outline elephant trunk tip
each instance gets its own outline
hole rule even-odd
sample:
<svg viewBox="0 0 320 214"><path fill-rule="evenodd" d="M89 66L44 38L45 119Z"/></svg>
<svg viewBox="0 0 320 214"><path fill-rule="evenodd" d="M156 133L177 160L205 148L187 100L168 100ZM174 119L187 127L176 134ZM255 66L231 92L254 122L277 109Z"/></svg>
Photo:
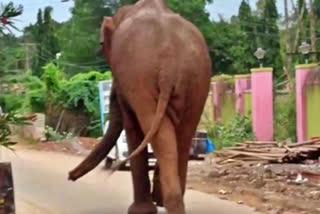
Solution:
<svg viewBox="0 0 320 214"><path fill-rule="evenodd" d="M78 174L76 170L73 170L69 172L68 180L71 181L75 182L77 180L82 176Z"/></svg>

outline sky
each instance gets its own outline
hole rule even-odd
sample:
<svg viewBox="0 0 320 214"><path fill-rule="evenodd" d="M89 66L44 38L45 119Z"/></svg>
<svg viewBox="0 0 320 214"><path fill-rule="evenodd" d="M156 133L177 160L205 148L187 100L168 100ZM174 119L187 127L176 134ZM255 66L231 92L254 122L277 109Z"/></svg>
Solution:
<svg viewBox="0 0 320 214"><path fill-rule="evenodd" d="M30 24L36 21L37 12L39 8L43 8L47 6L51 6L54 8L53 13L53 18L58 21L61 22L68 20L71 16L70 10L73 6L73 1L65 2L61 2L61 0L4 0L0 0L1 4L4 3L9 3L7 2L12 1L16 4L22 4L24 7L24 13L19 17L16 25L20 29L22 29ZM214 0L213 4L207 6L207 10L210 12L211 19L218 20L218 14L222 14L225 18L229 18L233 15L237 14L239 6L242 0ZM283 0L277 0L277 4L279 12L283 12ZM257 0L249 0L251 6L254 8Z"/></svg>
<svg viewBox="0 0 320 214"><path fill-rule="evenodd" d="M211 18L211 19L218 20L218 14L220 14L224 16L222 17L229 18L234 15L238 14L238 10L242 0L212 0L214 1L214 3L207 6L207 10L209 11ZM284 9L283 0L277 0L277 5L278 11L279 13L283 13ZM252 9L255 9L257 0L249 0L249 2L251 6Z"/></svg>

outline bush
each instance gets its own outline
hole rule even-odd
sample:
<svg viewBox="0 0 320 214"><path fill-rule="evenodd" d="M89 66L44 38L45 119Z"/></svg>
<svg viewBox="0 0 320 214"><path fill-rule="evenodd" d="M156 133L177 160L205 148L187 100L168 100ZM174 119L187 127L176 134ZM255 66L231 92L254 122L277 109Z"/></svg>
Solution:
<svg viewBox="0 0 320 214"><path fill-rule="evenodd" d="M89 115L88 120L90 122L90 126L86 128L89 132L89 136L101 136L101 130L100 123L95 122L100 119L99 110L99 97L98 82L112 79L111 72L102 73L95 71L91 71L87 73L81 73L74 76L69 79L64 78L62 74L54 64L48 64L45 68L42 78L45 84L47 92L47 104L50 106L61 107L68 110L80 113L82 112ZM52 121L51 125L53 126L56 121Z"/></svg>
<svg viewBox="0 0 320 214"><path fill-rule="evenodd" d="M234 145L235 143L244 141L245 140L252 140L254 139L254 135L252 129L252 123L250 118L245 116L237 115L233 119L225 123L216 123L214 127L211 127L208 131L209 138L212 140L215 145L217 149L221 149L225 147L230 147Z"/></svg>
<svg viewBox="0 0 320 214"><path fill-rule="evenodd" d="M44 73L41 79L29 73L7 76L3 81L9 84L21 84L25 89L22 94L15 93L11 93L0 95L0 104L5 112L17 111L23 113L31 112L48 113L47 109L56 109L57 111L61 111L61 109L67 109L81 114L82 112L88 115L88 121L92 124L88 128L91 136L96 136L101 135L101 126L98 120L99 120L99 101L98 82L100 81L113 79L112 78L111 72L102 73L95 71L91 71L87 73L81 73L67 79L63 74L54 64L50 63L44 67ZM47 117L55 116L49 113ZM56 121L53 121L52 127Z"/></svg>
<svg viewBox="0 0 320 214"><path fill-rule="evenodd" d="M290 139L294 142L296 142L297 138L296 137L296 104L295 95L293 94L289 94L287 95L277 96L275 103L275 117L274 121L275 131L275 140L280 141Z"/></svg>
<svg viewBox="0 0 320 214"><path fill-rule="evenodd" d="M37 77L31 75L31 73L23 73L25 74L7 76L3 81L9 84L16 84L18 83L24 86L26 90L25 90L23 94L13 93L13 92L3 95L0 102L5 112L15 111L20 112L44 112L45 109L46 91L44 83Z"/></svg>
<svg viewBox="0 0 320 214"><path fill-rule="evenodd" d="M102 73L94 71L83 74L78 74L73 77L69 80L65 80L61 82L60 100L63 102L64 107L69 108L83 108L90 114L95 118L99 118L99 99L98 82L105 80L112 79L111 72L106 73Z"/></svg>
<svg viewBox="0 0 320 214"><path fill-rule="evenodd" d="M27 125L30 123L26 122L30 119L29 118L19 115L13 112L9 112L11 113L0 114L0 146L11 149L11 145L12 146L16 144L16 142L11 141L10 136L11 136L11 132L10 125Z"/></svg>
<svg viewBox="0 0 320 214"><path fill-rule="evenodd" d="M91 71L87 73L81 73L76 75L69 79L65 79L62 74L54 64L48 64L45 68L42 78L45 84L47 91L48 99L52 102L60 105L68 109L82 109L90 114L97 119L99 116L99 106L98 83L100 81L113 79L112 78L111 72L102 73L95 71Z"/></svg>
<svg viewBox="0 0 320 214"><path fill-rule="evenodd" d="M12 94L5 94L0 96L0 104L4 112L12 112L19 111L25 103L25 98L21 97L23 96Z"/></svg>
<svg viewBox="0 0 320 214"><path fill-rule="evenodd" d="M55 131L52 127L46 126L45 131L46 138L50 141L57 141L66 140L74 138L74 135L72 133L62 132L64 133L59 133Z"/></svg>

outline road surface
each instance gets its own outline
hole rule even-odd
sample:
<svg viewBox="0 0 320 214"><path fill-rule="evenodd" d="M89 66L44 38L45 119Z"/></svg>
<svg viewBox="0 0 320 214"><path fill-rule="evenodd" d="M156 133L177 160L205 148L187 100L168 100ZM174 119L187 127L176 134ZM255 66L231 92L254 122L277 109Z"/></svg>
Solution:
<svg viewBox="0 0 320 214"><path fill-rule="evenodd" d="M125 214L129 205L132 201L132 190L130 176L129 172L117 172L109 178L106 172L98 168L79 181L75 183L67 181L67 177L68 171L76 166L82 159L81 157L72 156L59 153L24 150L19 149L15 155L7 151L1 158L12 161L15 187L15 191L17 202L17 214ZM221 200L209 195L195 191L187 191L186 196L186 204L188 214L251 214L255 213L252 209L232 202ZM161 208L159 213L165 213Z"/></svg>

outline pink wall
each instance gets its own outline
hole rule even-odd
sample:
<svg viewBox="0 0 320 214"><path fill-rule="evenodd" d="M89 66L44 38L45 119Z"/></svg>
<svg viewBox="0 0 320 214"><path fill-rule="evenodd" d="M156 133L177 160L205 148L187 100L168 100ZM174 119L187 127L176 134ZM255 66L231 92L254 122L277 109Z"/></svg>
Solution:
<svg viewBox="0 0 320 214"><path fill-rule="evenodd" d="M298 142L302 142L307 140L307 123L306 118L307 120L306 107L307 109L306 102L306 95L307 77L309 72L317 66L317 64L308 64L304 65L300 65L296 66L296 107L297 127L297 134Z"/></svg>
<svg viewBox="0 0 320 214"><path fill-rule="evenodd" d="M253 129L256 139L260 141L272 141L274 136L273 115L273 68L261 68L259 69L252 69L251 81L252 87L252 115Z"/></svg>
<svg viewBox="0 0 320 214"><path fill-rule="evenodd" d="M249 75L238 75L234 78L236 78L235 83L236 104L236 112L242 115L244 115L244 96L245 92L251 88L251 76Z"/></svg>
<svg viewBox="0 0 320 214"><path fill-rule="evenodd" d="M211 83L212 91L212 98L214 109L214 113L213 111L215 121L219 121L221 118L221 104L222 106L220 93L220 87L218 87L219 82L213 82Z"/></svg>

